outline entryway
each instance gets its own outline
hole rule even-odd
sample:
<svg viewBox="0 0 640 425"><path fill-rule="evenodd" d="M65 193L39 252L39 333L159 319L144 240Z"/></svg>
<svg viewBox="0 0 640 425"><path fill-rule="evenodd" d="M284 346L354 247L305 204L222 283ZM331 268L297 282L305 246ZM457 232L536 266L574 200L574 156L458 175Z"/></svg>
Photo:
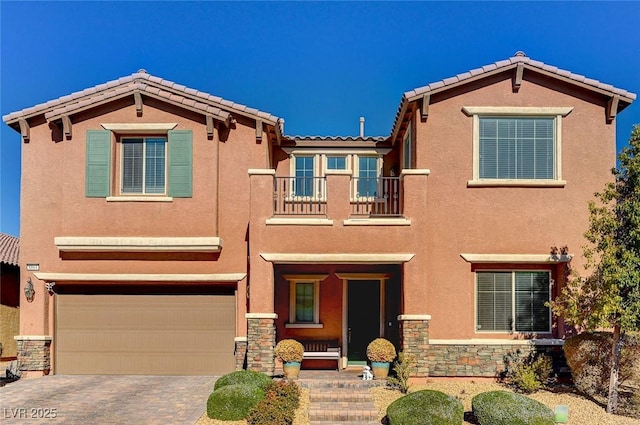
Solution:
<svg viewBox="0 0 640 425"><path fill-rule="evenodd" d="M381 280L347 280L347 356L349 365L366 364L367 359L366 352L367 347L370 342L381 335Z"/></svg>

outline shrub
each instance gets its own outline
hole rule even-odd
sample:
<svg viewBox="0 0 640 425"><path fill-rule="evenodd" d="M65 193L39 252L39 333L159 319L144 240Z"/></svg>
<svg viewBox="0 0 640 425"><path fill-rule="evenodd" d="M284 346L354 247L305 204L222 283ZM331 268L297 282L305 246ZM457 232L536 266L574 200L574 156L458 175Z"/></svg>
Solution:
<svg viewBox="0 0 640 425"><path fill-rule="evenodd" d="M476 395L472 400L472 410L476 418L479 425L554 425L555 419L553 411L541 403L522 395L504 391L491 391Z"/></svg>
<svg viewBox="0 0 640 425"><path fill-rule="evenodd" d="M283 408L289 410L293 411L299 407L300 388L294 381L272 381L265 390L266 394L275 396L280 401Z"/></svg>
<svg viewBox="0 0 640 425"><path fill-rule="evenodd" d="M504 373L504 378L517 390L526 393L531 393L543 388L550 378L552 371L552 361L550 357L546 355L532 352L526 357L522 356L520 350L516 351L505 356L505 361L506 369Z"/></svg>
<svg viewBox="0 0 640 425"><path fill-rule="evenodd" d="M260 372L245 370L239 370L222 376L215 382L214 391L225 386L239 384L250 385L258 387L264 390L273 380L266 374Z"/></svg>
<svg viewBox="0 0 640 425"><path fill-rule="evenodd" d="M367 356L370 361L375 362L391 362L395 359L396 355L395 348L391 342L383 338L377 338L370 343L367 348Z"/></svg>
<svg viewBox="0 0 640 425"><path fill-rule="evenodd" d="M574 383L579 390L591 396L597 395L608 396L611 365L611 355L612 335L608 332L593 332L580 334L567 338L564 344L564 351L567 363L571 369ZM637 334L628 334L625 338L621 354L619 378L620 383L630 380L640 381L640 339Z"/></svg>
<svg viewBox="0 0 640 425"><path fill-rule="evenodd" d="M249 414L252 408L264 399L265 395L264 391L255 385L237 384L224 386L215 390L209 397L207 403L207 414L210 418L228 421L240 420L246 418Z"/></svg>
<svg viewBox="0 0 640 425"><path fill-rule="evenodd" d="M299 342L293 339L285 339L278 342L275 348L274 354L280 361L285 362L301 362L303 358L304 350L304 346Z"/></svg>
<svg viewBox="0 0 640 425"><path fill-rule="evenodd" d="M414 355L403 353L405 352L400 352L396 360L393 365L393 373L387 380L389 386L400 391L402 394L407 394L409 387L409 379L416 363L416 360Z"/></svg>
<svg viewBox="0 0 640 425"><path fill-rule="evenodd" d="M268 386L266 397L252 409L247 419L248 425L291 425L295 415L295 411L299 406L300 388L294 382L288 381L274 381Z"/></svg>
<svg viewBox="0 0 640 425"><path fill-rule="evenodd" d="M439 391L431 390L422 390L404 396L398 399L389 405L387 409L388 425L461 425L463 421L464 411L462 403L453 397Z"/></svg>

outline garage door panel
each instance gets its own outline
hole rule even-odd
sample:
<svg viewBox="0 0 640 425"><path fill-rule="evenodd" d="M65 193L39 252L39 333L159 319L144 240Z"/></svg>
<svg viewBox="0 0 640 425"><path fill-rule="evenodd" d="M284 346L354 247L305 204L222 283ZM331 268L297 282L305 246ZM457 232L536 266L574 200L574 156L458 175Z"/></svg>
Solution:
<svg viewBox="0 0 640 425"><path fill-rule="evenodd" d="M226 295L196 295L182 296L170 295L59 295L57 299L55 371L60 374L221 374L234 370L235 297Z"/></svg>

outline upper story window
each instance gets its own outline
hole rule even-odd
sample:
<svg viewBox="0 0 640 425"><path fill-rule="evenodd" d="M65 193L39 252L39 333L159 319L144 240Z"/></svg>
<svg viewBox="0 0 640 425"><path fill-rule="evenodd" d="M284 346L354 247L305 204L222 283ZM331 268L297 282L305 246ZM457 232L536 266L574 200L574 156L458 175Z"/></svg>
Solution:
<svg viewBox="0 0 640 425"><path fill-rule="evenodd" d="M102 124L103 130L87 130L86 137L85 191L86 197L105 198L109 201L171 201L173 197L192 198L193 186L193 134L191 130L173 130L177 124L173 123L113 124Z"/></svg>
<svg viewBox="0 0 640 425"><path fill-rule="evenodd" d="M145 138L122 138L122 165L121 192L125 194L165 194L166 170L166 138L162 137L147 137Z"/></svg>
<svg viewBox="0 0 640 425"><path fill-rule="evenodd" d="M549 307L545 305L550 299L550 273L546 271L484 271L476 273L476 331L481 332L536 332L547 333L551 331L551 315Z"/></svg>
<svg viewBox="0 0 640 425"><path fill-rule="evenodd" d="M367 197L376 196L378 189L378 180L380 167L379 164L379 158L371 156L362 156L358 158L358 170L357 193L357 197Z"/></svg>
<svg viewBox="0 0 640 425"><path fill-rule="evenodd" d="M326 160L326 166L328 170L347 170L347 165L346 156L327 155Z"/></svg>
<svg viewBox="0 0 640 425"><path fill-rule="evenodd" d="M462 110L473 117L473 175L467 186L564 186L565 182L562 179L562 118L571 112L571 107L466 107Z"/></svg>
<svg viewBox="0 0 640 425"><path fill-rule="evenodd" d="M313 196L314 192L314 174L315 169L314 164L314 156L297 156L295 159L295 196Z"/></svg>

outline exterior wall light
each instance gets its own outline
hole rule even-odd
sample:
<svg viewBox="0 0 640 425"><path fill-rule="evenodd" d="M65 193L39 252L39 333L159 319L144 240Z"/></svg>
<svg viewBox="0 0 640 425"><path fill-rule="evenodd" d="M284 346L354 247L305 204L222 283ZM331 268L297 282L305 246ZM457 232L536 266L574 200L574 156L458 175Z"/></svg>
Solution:
<svg viewBox="0 0 640 425"><path fill-rule="evenodd" d="M30 303L34 300L35 292L35 290L32 282L30 277L29 277L26 282L24 289L24 292L26 300Z"/></svg>

